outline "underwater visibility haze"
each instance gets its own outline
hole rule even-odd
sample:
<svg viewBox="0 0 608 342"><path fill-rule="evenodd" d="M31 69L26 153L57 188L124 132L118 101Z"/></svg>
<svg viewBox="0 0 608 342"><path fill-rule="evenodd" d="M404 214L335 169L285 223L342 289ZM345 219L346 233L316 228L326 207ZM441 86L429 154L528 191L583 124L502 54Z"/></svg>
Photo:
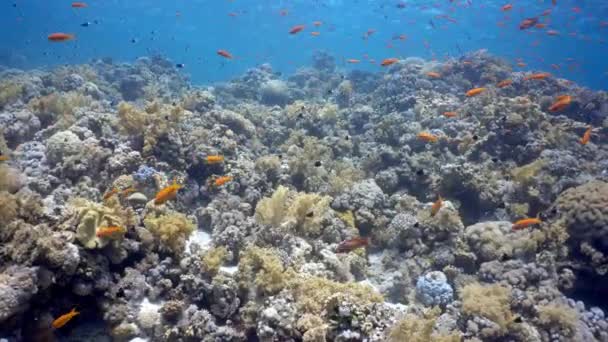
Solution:
<svg viewBox="0 0 608 342"><path fill-rule="evenodd" d="M0 3L0 25L5 33L0 46L0 342L36 341L373 342L515 342L608 342L608 45L608 2L599 0L433 0L195 0L71 1L13 0Z"/></svg>

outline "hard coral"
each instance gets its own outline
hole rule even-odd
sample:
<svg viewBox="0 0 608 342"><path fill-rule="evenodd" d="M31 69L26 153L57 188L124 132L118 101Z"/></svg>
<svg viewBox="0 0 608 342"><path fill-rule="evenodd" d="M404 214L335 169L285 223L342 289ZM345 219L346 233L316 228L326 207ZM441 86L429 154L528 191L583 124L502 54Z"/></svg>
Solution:
<svg viewBox="0 0 608 342"><path fill-rule="evenodd" d="M565 191L555 200L554 207L560 216L560 220L555 224L565 226L570 237L570 241L574 249L586 256L594 270L600 275L608 273L608 220L608 183L600 181L592 181Z"/></svg>
<svg viewBox="0 0 608 342"><path fill-rule="evenodd" d="M416 285L416 294L420 301L426 305L432 306L441 305L445 305L449 303L453 300L453 290L451 286L447 281L447 277L443 272L437 271L432 271L418 278Z"/></svg>
<svg viewBox="0 0 608 342"><path fill-rule="evenodd" d="M172 253L178 255L184 251L186 241L190 234L195 230L196 226L186 215L176 212L172 212L167 214L158 215L155 213L151 213L146 216L144 220L144 225L156 238L160 250L167 250Z"/></svg>
<svg viewBox="0 0 608 342"><path fill-rule="evenodd" d="M462 299L462 309L465 314L473 316L481 316L492 321L498 325L497 335L503 335L507 332L507 328L512 319L512 313L510 309L511 291L507 288L497 284L489 285L483 285L479 283L472 283L463 287L460 291L460 295Z"/></svg>

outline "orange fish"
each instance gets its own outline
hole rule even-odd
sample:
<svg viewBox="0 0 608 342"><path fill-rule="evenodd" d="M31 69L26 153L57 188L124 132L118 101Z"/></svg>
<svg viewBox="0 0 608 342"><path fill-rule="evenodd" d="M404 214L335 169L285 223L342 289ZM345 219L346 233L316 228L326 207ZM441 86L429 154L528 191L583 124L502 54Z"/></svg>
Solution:
<svg viewBox="0 0 608 342"><path fill-rule="evenodd" d="M183 186L178 184L177 183L175 179L172 184L160 190L156 195L154 200L154 204L158 204L156 205L162 204L169 200L171 200L175 198L179 190L179 189L183 188Z"/></svg>
<svg viewBox="0 0 608 342"><path fill-rule="evenodd" d="M542 29L546 27L547 25L544 23L538 23L534 25L535 28Z"/></svg>
<svg viewBox="0 0 608 342"><path fill-rule="evenodd" d="M109 226L105 227L102 227L97 230L96 235L99 238L111 238L115 237L120 234L124 234L126 232L124 228L117 226Z"/></svg>
<svg viewBox="0 0 608 342"><path fill-rule="evenodd" d="M224 57L228 59L232 59L233 57L233 55L227 51L225 50L219 49L221 50L217 50L217 54L220 56Z"/></svg>
<svg viewBox="0 0 608 342"><path fill-rule="evenodd" d="M556 100L548 109L548 110L552 112L556 112L560 111L564 109L571 104L572 98L571 96L567 95L561 95L563 96L558 96Z"/></svg>
<svg viewBox="0 0 608 342"><path fill-rule="evenodd" d="M75 39L75 36L72 34L70 34L58 32L59 33L53 33L49 35L48 36L48 40L52 42L62 42L69 41Z"/></svg>
<svg viewBox="0 0 608 342"><path fill-rule="evenodd" d="M88 6L86 3L82 2L72 2L71 7L76 8L84 8Z"/></svg>
<svg viewBox="0 0 608 342"><path fill-rule="evenodd" d="M505 79L507 80L500 81L497 85L498 88L504 88L511 85L514 82L510 79Z"/></svg>
<svg viewBox="0 0 608 342"><path fill-rule="evenodd" d="M297 34L297 33L302 31L305 27L305 25L295 25L297 26L293 26L289 31L289 34Z"/></svg>
<svg viewBox="0 0 608 342"><path fill-rule="evenodd" d="M315 27L318 27L322 25L322 22L320 21L314 21L313 24Z"/></svg>
<svg viewBox="0 0 608 342"><path fill-rule="evenodd" d="M118 189L116 188L114 188L112 189L103 195L102 199L105 200L109 199L109 198L118 193Z"/></svg>
<svg viewBox="0 0 608 342"><path fill-rule="evenodd" d="M507 4L503 6L502 6L501 10L504 11L510 11L513 7L513 5L511 4Z"/></svg>
<svg viewBox="0 0 608 342"><path fill-rule="evenodd" d="M219 187L229 182L233 179L231 176L223 176L219 177L214 180L213 181L213 186L218 187Z"/></svg>
<svg viewBox="0 0 608 342"><path fill-rule="evenodd" d="M347 59L346 62L350 64L355 64L360 63L360 60L358 59Z"/></svg>
<svg viewBox="0 0 608 342"><path fill-rule="evenodd" d="M532 27L538 23L538 18L534 17L533 18L529 18L525 19L520 23L519 28L520 30L524 30Z"/></svg>
<svg viewBox="0 0 608 342"><path fill-rule="evenodd" d="M7 155L0 155L0 161L7 161L11 158Z"/></svg>
<svg viewBox="0 0 608 342"><path fill-rule="evenodd" d="M466 92L465 95L468 97L472 97L480 94L487 90L485 89L487 88L479 87L478 88L474 88Z"/></svg>
<svg viewBox="0 0 608 342"><path fill-rule="evenodd" d="M435 72L427 72L427 74L426 75L431 78L439 78L442 76L439 73Z"/></svg>
<svg viewBox="0 0 608 342"><path fill-rule="evenodd" d="M205 163L208 164L216 164L223 163L224 161L224 157L221 155L210 155L205 157Z"/></svg>
<svg viewBox="0 0 608 342"><path fill-rule="evenodd" d="M522 62L518 62L516 65L520 67L522 67L522 68L527 66L527 64Z"/></svg>
<svg viewBox="0 0 608 342"><path fill-rule="evenodd" d="M129 187L121 191L121 194L124 196L126 196L136 191L136 188L134 187Z"/></svg>
<svg viewBox="0 0 608 342"><path fill-rule="evenodd" d="M52 322L52 326L56 329L58 329L62 327L68 323L71 319L81 313L77 312L75 308L74 307L71 311L59 317Z"/></svg>
<svg viewBox="0 0 608 342"><path fill-rule="evenodd" d="M356 237L344 241L339 244L336 249L336 253L347 253L353 250L363 247L369 246L370 242L370 238L368 237L362 238L364 237Z"/></svg>
<svg viewBox="0 0 608 342"><path fill-rule="evenodd" d="M385 67L396 63L400 60L396 58L386 58L381 62L381 66Z"/></svg>
<svg viewBox="0 0 608 342"><path fill-rule="evenodd" d="M310 34L313 36L319 36L320 34L320 32L316 31L312 31Z"/></svg>
<svg viewBox="0 0 608 342"><path fill-rule="evenodd" d="M453 111L447 111L443 113L443 116L447 118L452 118L457 117L457 112Z"/></svg>
<svg viewBox="0 0 608 342"><path fill-rule="evenodd" d="M426 142L436 143L439 139L437 136L427 132L420 132L417 136L417 138Z"/></svg>
<svg viewBox="0 0 608 342"><path fill-rule="evenodd" d="M534 225L542 223L542 221L538 218L527 218L516 221L512 226L512 230L520 230L531 226Z"/></svg>
<svg viewBox="0 0 608 342"><path fill-rule="evenodd" d="M551 74L549 73L534 73L536 74L532 74L525 77L524 80L542 80L547 78L551 76Z"/></svg>
<svg viewBox="0 0 608 342"><path fill-rule="evenodd" d="M582 145L586 145L590 140L592 131L592 126L588 127L579 141Z"/></svg>
<svg viewBox="0 0 608 342"><path fill-rule="evenodd" d="M548 30L547 33L548 35L555 36L560 35L560 32L555 30Z"/></svg>
<svg viewBox="0 0 608 342"><path fill-rule="evenodd" d="M443 201L441 196L438 196L438 198L433 204L431 208L431 217L434 217L438 212L441 208L443 204Z"/></svg>

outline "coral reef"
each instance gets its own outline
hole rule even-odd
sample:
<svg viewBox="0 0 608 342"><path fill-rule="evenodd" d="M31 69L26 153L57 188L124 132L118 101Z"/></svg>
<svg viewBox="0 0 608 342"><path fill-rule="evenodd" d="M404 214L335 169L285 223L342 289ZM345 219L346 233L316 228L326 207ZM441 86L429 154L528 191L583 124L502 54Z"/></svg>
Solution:
<svg viewBox="0 0 608 342"><path fill-rule="evenodd" d="M440 62L406 57L380 73L355 70L346 73L331 55L316 51L311 65L285 77L265 63L226 83L205 87L193 87L175 64L159 56L138 58L134 63L116 63L107 58L45 70L0 72L0 340L52 340L53 335L67 340L186 341L608 341L605 289L608 279L608 151L606 143L606 95L551 77L536 83L526 79L527 73L512 71L506 63L482 51ZM82 313L62 329L50 329L53 319L77 306ZM574 103L558 114L548 109L555 97L570 93ZM155 199L170 184L180 184L169 201ZM477 96L465 96L469 89L482 85L488 90ZM591 140L583 145L579 139L593 125ZM526 217L535 224L524 227L512 223ZM494 85L508 77L513 83L503 89ZM440 77L430 78L427 73L440 71Z"/></svg>

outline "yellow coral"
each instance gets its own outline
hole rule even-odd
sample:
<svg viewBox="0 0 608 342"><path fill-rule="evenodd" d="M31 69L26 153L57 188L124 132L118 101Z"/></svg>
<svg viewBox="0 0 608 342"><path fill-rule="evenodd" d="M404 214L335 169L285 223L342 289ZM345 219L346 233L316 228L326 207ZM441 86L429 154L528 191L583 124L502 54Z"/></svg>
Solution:
<svg viewBox="0 0 608 342"><path fill-rule="evenodd" d="M456 333L448 335L438 334L433 334L433 329L440 311L437 307L426 312L423 318L417 316L413 314L408 314L393 326L389 334L389 340L392 342L427 342L431 341L436 342L461 342L461 337Z"/></svg>
<svg viewBox="0 0 608 342"><path fill-rule="evenodd" d="M69 203L71 208L76 212L75 218L76 230L76 239L86 248L92 249L105 247L115 237L98 237L97 233L102 227L115 226L126 228L135 224L136 216L131 208L124 208L117 202L102 204L94 203L82 198L75 198Z"/></svg>
<svg viewBox="0 0 608 342"><path fill-rule="evenodd" d="M11 194L5 191L0 191L0 225L5 226L17 217L19 208L17 196Z"/></svg>
<svg viewBox="0 0 608 342"><path fill-rule="evenodd" d="M0 108L1 108L15 101L20 97L23 92L23 85L14 81L10 80L6 80L0 83Z"/></svg>
<svg viewBox="0 0 608 342"><path fill-rule="evenodd" d="M144 220L144 226L154 235L158 242L160 250L167 250L175 254L181 254L185 247L186 242L190 234L195 230L196 226L186 215L176 212L169 213L158 216L154 213L151 213L146 216Z"/></svg>
<svg viewBox="0 0 608 342"><path fill-rule="evenodd" d="M205 252L202 256L202 261L204 265L206 271L211 275L215 275L226 258L228 254L227 249L222 246L218 247L212 248Z"/></svg>
<svg viewBox="0 0 608 342"><path fill-rule="evenodd" d="M307 314L303 314L298 320L296 324L297 329L303 332L302 341L305 342L326 342L327 326L319 316L315 315Z"/></svg>
<svg viewBox="0 0 608 342"><path fill-rule="evenodd" d="M349 228L356 229L355 222L355 217L352 211L351 210L347 210L347 211L338 213L339 218L346 224Z"/></svg>
<svg viewBox="0 0 608 342"><path fill-rule="evenodd" d="M182 107L164 104L155 101L148 104L143 111L126 102L121 102L118 107L118 112L119 122L122 132L133 135L143 137L143 155L150 155L159 138L177 127L185 113Z"/></svg>
<svg viewBox="0 0 608 342"><path fill-rule="evenodd" d="M255 286L254 293L262 295L269 295L278 293L285 286L286 280L284 273L284 268L281 261L271 250L254 246L247 249L241 256L238 267L239 277L239 283L242 288L248 289L253 283Z"/></svg>
<svg viewBox="0 0 608 342"><path fill-rule="evenodd" d="M125 130L128 134L141 134L143 129L147 123L146 118L146 113L139 110L131 104L126 102L120 102L118 106L118 115L119 121L121 128Z"/></svg>
<svg viewBox="0 0 608 342"><path fill-rule="evenodd" d="M255 217L258 222L262 224L266 224L275 226L279 226L283 221L286 215L287 204L289 197L289 189L281 185L280 185L270 198L264 198L258 202L255 213Z"/></svg>
<svg viewBox="0 0 608 342"><path fill-rule="evenodd" d="M539 320L539 324L547 328L557 327L562 330L564 330L570 336L575 333L578 319L577 311L563 304L550 303L552 304L542 305L538 306Z"/></svg>
<svg viewBox="0 0 608 342"><path fill-rule="evenodd" d="M330 210L329 205L331 201L331 197L327 196L322 196L315 193L302 193L291 191L287 188L283 186L279 186L270 198L264 198L257 203L255 217L259 223L272 225L276 227L293 227L295 231L305 236L317 236L321 233L323 216Z"/></svg>
<svg viewBox="0 0 608 342"><path fill-rule="evenodd" d="M533 162L523 166L512 169L511 172L514 180L524 185L528 185L543 167L547 162L543 159L538 159Z"/></svg>
<svg viewBox="0 0 608 342"><path fill-rule="evenodd" d="M363 305L372 303L383 302L383 297L371 287L367 285L352 282L346 283L341 283L320 277L297 276L291 279L288 286L294 295L299 310L303 313L320 314L325 306L327 301L333 296L343 296L351 298L356 302Z"/></svg>
<svg viewBox="0 0 608 342"><path fill-rule="evenodd" d="M66 128L73 124L77 119L75 115L75 108L89 107L92 103L92 98L77 92L72 91L64 94L52 93L48 95L33 99L28 103L33 112L39 117L43 124L52 124L56 121L60 128Z"/></svg>
<svg viewBox="0 0 608 342"><path fill-rule="evenodd" d="M496 323L500 328L500 333L506 333L507 328L512 319L512 313L510 309L510 302L511 292L508 288L495 284L485 286L478 283L471 283L461 289L460 294L463 302L462 307L464 313L470 315L476 315L484 317Z"/></svg>
<svg viewBox="0 0 608 342"><path fill-rule="evenodd" d="M322 196L315 194L298 193L294 198L288 209L288 216L290 220L294 220L296 224L296 229L302 234L308 236L316 236L321 233L323 216L329 209L329 205L331 201L331 197L327 196Z"/></svg>

